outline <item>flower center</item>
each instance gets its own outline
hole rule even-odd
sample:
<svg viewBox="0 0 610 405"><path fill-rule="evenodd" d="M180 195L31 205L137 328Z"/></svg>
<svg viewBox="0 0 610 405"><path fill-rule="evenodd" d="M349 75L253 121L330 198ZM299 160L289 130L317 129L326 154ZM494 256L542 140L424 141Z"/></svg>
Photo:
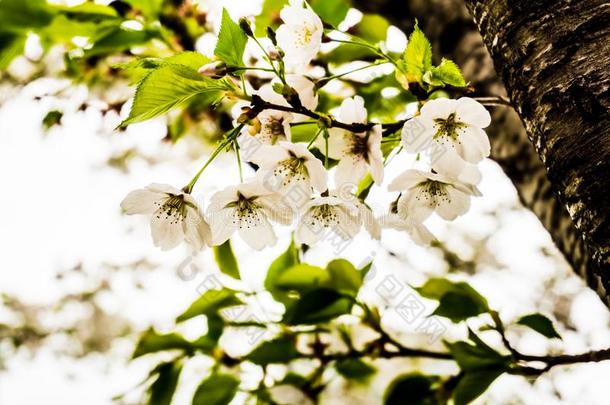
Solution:
<svg viewBox="0 0 610 405"><path fill-rule="evenodd" d="M456 113L451 113L446 119L436 118L434 121L436 132L432 139L438 140L437 139L445 137L450 139L457 142L459 136L458 130L467 127L466 124L456 120Z"/></svg>
<svg viewBox="0 0 610 405"><path fill-rule="evenodd" d="M355 156L360 156L368 162L369 154L368 139L369 135L368 133L364 136L360 136L356 134L353 134L351 144L350 153Z"/></svg>
<svg viewBox="0 0 610 405"><path fill-rule="evenodd" d="M306 158L300 158L293 155L287 159L280 161L273 171L274 176L278 177L282 179L282 185L285 186L289 185L292 181L305 181L309 176L307 169L304 163Z"/></svg>
<svg viewBox="0 0 610 405"><path fill-rule="evenodd" d="M178 195L168 194L168 198L162 203L156 203L159 207L155 216L159 219L163 219L170 222L170 223L175 224L183 220L186 216L186 208L187 204L184 200L184 198L182 195Z"/></svg>
<svg viewBox="0 0 610 405"><path fill-rule="evenodd" d="M275 144L279 138L285 138L285 131L283 123L284 119L280 118L278 119L272 117L268 119L263 123L263 130L261 131L262 135L269 139L271 144Z"/></svg>
<svg viewBox="0 0 610 405"><path fill-rule="evenodd" d="M310 212L310 225L315 229L316 226L321 226L325 228L329 228L333 226L338 225L339 221L338 216L335 210L334 206L327 204L323 204L313 208Z"/></svg>
<svg viewBox="0 0 610 405"><path fill-rule="evenodd" d="M433 207L437 207L443 202L450 202L449 194L446 189L446 184L444 183L432 180L427 181L420 184L423 189L423 193L419 194L415 199L419 200L423 199L429 206Z"/></svg>
<svg viewBox="0 0 610 405"><path fill-rule="evenodd" d="M238 199L226 205L229 207L235 207L235 217L232 222L242 228L250 228L255 226L261 221L259 209L262 208L254 201L259 197L251 197L249 198L238 192Z"/></svg>
<svg viewBox="0 0 610 405"><path fill-rule="evenodd" d="M304 25L302 29L298 34L297 39L297 45L302 46L307 46L311 42L315 28L308 25Z"/></svg>

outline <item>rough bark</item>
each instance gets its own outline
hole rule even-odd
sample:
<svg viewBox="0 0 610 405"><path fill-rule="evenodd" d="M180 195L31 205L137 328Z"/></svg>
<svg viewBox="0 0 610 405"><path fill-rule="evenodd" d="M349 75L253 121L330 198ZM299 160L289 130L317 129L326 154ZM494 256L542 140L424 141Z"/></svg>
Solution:
<svg viewBox="0 0 610 405"><path fill-rule="evenodd" d="M610 306L608 283L601 276L603 265L590 266L593 251L584 240L580 229L575 226L565 206L553 191L553 187L547 177L547 170L529 139L520 117L512 108L497 108L492 111L492 124L488 130L492 143L492 158L499 164L516 187L522 203L534 213L549 232L556 245L574 270L585 279L590 287L596 290L604 302ZM395 25L407 32L412 29L414 18L418 18L420 24L433 43L435 54L452 58L463 68L466 78L473 83L478 96L506 96L506 90L502 81L495 72L492 59L486 49L477 27L465 6L463 0L411 0L407 2L396 0L357 1L359 9L384 15ZM507 69L514 69L520 66L511 67L506 60L500 64ZM534 37L545 35L543 31L529 33ZM489 7L492 1L478 7ZM536 80L529 80L536 87Z"/></svg>
<svg viewBox="0 0 610 405"><path fill-rule="evenodd" d="M607 190L610 186L610 71L607 66L610 53L610 3L603 0L560 1L556 0L490 0L483 2L465 0L471 12L497 69L526 128L529 137L545 166L553 189L566 207L590 254L586 277L606 303L610 305L610 194Z"/></svg>

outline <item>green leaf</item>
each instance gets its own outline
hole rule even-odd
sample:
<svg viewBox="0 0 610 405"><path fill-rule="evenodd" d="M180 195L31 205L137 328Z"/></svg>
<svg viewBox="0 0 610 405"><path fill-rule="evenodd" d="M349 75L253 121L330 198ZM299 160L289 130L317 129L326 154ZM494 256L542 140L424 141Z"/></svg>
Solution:
<svg viewBox="0 0 610 405"><path fill-rule="evenodd" d="M363 275L356 269L352 263L344 259L335 259L327 264L326 269L332 280L332 287L338 290L356 295L362 285Z"/></svg>
<svg viewBox="0 0 610 405"><path fill-rule="evenodd" d="M240 276L238 264L231 246L230 239L227 240L227 241L220 245L213 247L214 256L217 263L221 272L230 276L237 279L240 279Z"/></svg>
<svg viewBox="0 0 610 405"><path fill-rule="evenodd" d="M465 405L470 403L480 396L492 384L494 380L502 374L505 370L501 368L492 368L488 369L482 369L465 373L459 380L453 394L455 405Z"/></svg>
<svg viewBox="0 0 610 405"><path fill-rule="evenodd" d="M224 79L216 80L200 76L196 70L187 66L175 64L166 64L150 72L138 85L129 117L121 123L122 127L132 123L143 121L156 117L183 103L196 95L214 93L219 98L223 91L232 90L232 85Z"/></svg>
<svg viewBox="0 0 610 405"><path fill-rule="evenodd" d="M348 12L351 7L349 2L345 0L310 0L309 5L323 21L336 27L340 23L344 20Z"/></svg>
<svg viewBox="0 0 610 405"><path fill-rule="evenodd" d="M178 383L179 378L183 365L181 361L175 361L161 364L155 370L158 375L157 379L152 384L149 389L149 397L148 404L153 405L170 405Z"/></svg>
<svg viewBox="0 0 610 405"><path fill-rule="evenodd" d="M63 116L63 112L62 112L58 110L50 110L45 116L42 121L42 124L46 131L47 130L56 125L60 124L61 120Z"/></svg>
<svg viewBox="0 0 610 405"><path fill-rule="evenodd" d="M152 19L158 15L160 11L163 0L123 0L129 4L133 7L141 12L146 18Z"/></svg>
<svg viewBox="0 0 610 405"><path fill-rule="evenodd" d="M277 280L281 275L284 272L299 263L297 248L293 240L292 240L286 251L274 260L268 269L264 284L265 289L271 293L274 299L280 302L285 303L292 301L289 297L287 292L281 289L277 285Z"/></svg>
<svg viewBox="0 0 610 405"><path fill-rule="evenodd" d="M376 14L364 14L360 22L356 25L354 35L370 43L376 44L377 43L386 40L388 27L390 27L390 23L383 16Z"/></svg>
<svg viewBox="0 0 610 405"><path fill-rule="evenodd" d="M440 64L432 69L424 75L424 80L430 84L437 86L448 85L456 87L465 87L467 84L460 69L453 61L443 58Z"/></svg>
<svg viewBox="0 0 610 405"><path fill-rule="evenodd" d="M85 57L89 57L112 53L120 52L146 43L159 35L158 31L151 29L136 30L124 28L120 26L102 27L100 35L95 37L93 46L85 51Z"/></svg>
<svg viewBox="0 0 610 405"><path fill-rule="evenodd" d="M488 346L476 345L466 342L460 341L452 343L445 342L452 356L462 370L474 370L491 367L498 368L502 368L508 365L509 361L508 357L502 355Z"/></svg>
<svg viewBox="0 0 610 405"><path fill-rule="evenodd" d="M267 26L276 29L281 21L279 15L280 11L284 5L288 4L288 0L265 0L262 7L261 13L255 17L254 24L255 22L255 35L258 37L262 37L266 35Z"/></svg>
<svg viewBox="0 0 610 405"><path fill-rule="evenodd" d="M423 286L416 289L423 297L440 301L439 305L432 314L449 318L454 322L459 322L466 319L489 311L487 300L483 297L467 283L463 282L454 282L441 278L431 278Z"/></svg>
<svg viewBox="0 0 610 405"><path fill-rule="evenodd" d="M235 296L236 291L224 288L222 289L217 289L209 290L204 293L187 308L187 310L177 317L176 321L181 322L200 315L216 315L220 309L243 304L241 300Z"/></svg>
<svg viewBox="0 0 610 405"><path fill-rule="evenodd" d="M245 357L245 358L255 364L265 366L272 363L277 363L286 364L292 360L299 358L299 353L295 347L296 342L292 336L283 336L272 340L263 342Z"/></svg>
<svg viewBox="0 0 610 405"><path fill-rule="evenodd" d="M217 44L215 49L214 54L228 65L231 66L243 66L243 55L247 41L247 37L241 29L238 24L231 19L227 11L223 7L222 21Z"/></svg>
<svg viewBox="0 0 610 405"><path fill-rule="evenodd" d="M435 398L436 392L436 385L438 378L434 376L427 376L415 373L411 373L398 377L390 383L384 394L384 405L402 405L406 404L413 405L434 405L438 403Z"/></svg>
<svg viewBox="0 0 610 405"><path fill-rule="evenodd" d="M432 68L432 50L430 42L416 23L414 30L409 37L406 50L403 56L406 72L406 77L409 82L415 82L422 83L424 73Z"/></svg>
<svg viewBox="0 0 610 405"><path fill-rule="evenodd" d="M522 316L517 322L517 324L523 325L528 327L548 338L557 338L561 339L561 337L555 328L551 320L545 316L539 313Z"/></svg>
<svg viewBox="0 0 610 405"><path fill-rule="evenodd" d="M73 6L57 6L56 10L70 18L77 21L90 21L97 22L109 19L119 19L119 15L114 8L100 4L89 2L84 3Z"/></svg>
<svg viewBox="0 0 610 405"><path fill-rule="evenodd" d="M320 267L302 263L303 264L298 264L287 269L278 276L275 282L275 287L285 290L305 291L320 286L327 285L330 280L330 276L327 270Z"/></svg>
<svg viewBox="0 0 610 405"><path fill-rule="evenodd" d="M54 12L47 4L44 0L0 0L0 32L23 32L33 29L40 29L50 24L55 14Z"/></svg>
<svg viewBox="0 0 610 405"><path fill-rule="evenodd" d="M341 315L350 313L354 300L332 289L325 288L321 288L306 292L298 301L293 303L288 307L283 319L283 322L289 325L312 324L327 322Z"/></svg>
<svg viewBox="0 0 610 405"><path fill-rule="evenodd" d="M3 70L7 68L15 57L22 54L24 49L26 38L25 34L5 33L0 32L0 70Z"/></svg>
<svg viewBox="0 0 610 405"><path fill-rule="evenodd" d="M163 334L159 334L152 328L145 332L140 338L132 357L135 358L151 353L162 351L178 349L183 350L190 350L193 346L191 343L181 336L175 333Z"/></svg>
<svg viewBox="0 0 610 405"><path fill-rule="evenodd" d="M362 360L357 358L348 358L343 360L339 360L336 364L335 367L339 374L348 379L362 381L367 380L370 376L376 372L376 369Z"/></svg>
<svg viewBox="0 0 610 405"><path fill-rule="evenodd" d="M192 403L194 405L225 405L229 404L235 395L240 381L234 376L227 374L213 374L198 386L194 395Z"/></svg>
<svg viewBox="0 0 610 405"><path fill-rule="evenodd" d="M326 59L331 63L337 64L341 64L351 62L357 60L374 60L378 58L378 55L372 50L368 48L362 46L351 44L341 44L334 49L327 55Z"/></svg>

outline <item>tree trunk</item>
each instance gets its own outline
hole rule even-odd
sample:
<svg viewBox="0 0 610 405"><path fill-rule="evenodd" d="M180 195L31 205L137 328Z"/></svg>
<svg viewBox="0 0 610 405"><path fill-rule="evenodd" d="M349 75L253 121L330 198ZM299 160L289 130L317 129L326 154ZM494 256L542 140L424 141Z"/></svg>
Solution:
<svg viewBox="0 0 610 405"><path fill-rule="evenodd" d="M597 242L592 242L593 235L585 237L588 232L581 223L576 227L565 206L552 190L562 190L555 179L551 184L547 177L547 167L543 164L531 143L520 117L512 108L497 108L492 111L492 124L487 131L491 138L492 158L500 165L516 187L522 203L535 213L573 269L586 280L589 286L598 292L604 303L610 306L610 288L608 278L608 238L607 197L597 195L597 202L589 203L597 207L585 208L601 212L600 218L604 218L597 227ZM463 68L466 79L473 83L477 96L506 96L506 89L494 70L493 63L474 22L462 0L411 0L407 2L396 0L373 0L369 1L358 1L358 7L366 11L382 14L394 24L406 31L410 31L416 18L433 43L435 54L452 58ZM483 3L469 0L469 5L479 17L475 20L480 23L480 15L486 15L485 37L490 47L494 42L495 30L520 30L523 23L530 24L521 35L525 43L535 43L538 49L555 41L542 29L532 27L539 21L535 18L514 18L516 12L503 14L509 7L506 1L490 1ZM531 73L541 66L529 66L528 70L520 63L504 59L505 48L512 46L520 51L522 45L509 38L514 42L501 42L498 36L493 56L511 91L516 87L525 91L530 85L544 94L542 87L557 84L557 76L564 82L571 81L570 68L562 68L550 78L542 79ZM601 166L597 171L597 180L590 172L588 178L591 186L608 180ZM538 105L522 90L521 97L512 101L532 106ZM572 126L572 133L585 139L584 132L579 133L578 124L568 118L566 125ZM605 56L601 46L588 61L594 63ZM548 7L539 6L540 10L563 8L559 2L548 1ZM545 56L546 64L555 62L557 54ZM530 109L530 120L536 118L536 111L546 111L542 109ZM569 166L566 161L559 161L564 174ZM519 6L517 15L528 16L528 12ZM606 223L605 236L599 234L601 223ZM491 14L504 17L494 17L493 29L488 19ZM603 119L601 113L592 125L598 125ZM542 154L550 172L552 171L549 160ZM566 24L573 24L568 11ZM513 15L513 23L506 27L509 22L509 15ZM553 108L559 115L563 106ZM567 176L560 174L559 179L567 181ZM493 12L485 10L495 7L501 7ZM574 46L575 40L563 46ZM586 182L580 188L590 189ZM607 172L608 158L603 163ZM568 29L563 35L571 38ZM606 253L605 260L601 252L604 248ZM598 67L602 69L605 62L601 62ZM528 47L529 55L535 54ZM577 200L584 201L584 195ZM604 136L599 134L598 141Z"/></svg>
<svg viewBox="0 0 610 405"><path fill-rule="evenodd" d="M610 305L610 167L610 71L608 67L610 51L610 3L604 0L538 0L490 0L483 2L466 0L466 4L472 14L496 67L525 126L529 137L545 166L553 189L567 209L585 244L590 257L586 270L586 277L607 305Z"/></svg>

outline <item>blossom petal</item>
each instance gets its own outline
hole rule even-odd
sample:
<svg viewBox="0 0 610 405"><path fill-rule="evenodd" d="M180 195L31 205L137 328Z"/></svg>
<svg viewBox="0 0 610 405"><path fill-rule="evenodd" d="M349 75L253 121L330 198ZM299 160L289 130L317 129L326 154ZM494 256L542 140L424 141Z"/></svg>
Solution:
<svg viewBox="0 0 610 405"><path fill-rule="evenodd" d="M369 135L368 143L369 165L371 175L376 184L380 184L383 182L384 166L383 156L381 150L381 143L382 133L380 125L375 125Z"/></svg>
<svg viewBox="0 0 610 405"><path fill-rule="evenodd" d="M428 178L424 172L417 170L411 169L407 170L394 179L388 186L388 191L404 191L409 189L422 182L427 180Z"/></svg>
<svg viewBox="0 0 610 405"><path fill-rule="evenodd" d="M427 120L431 121L436 118L447 119L449 115L455 112L457 105L456 100L445 98L437 98L439 99L434 99L427 102L423 105L420 111L420 115L423 120Z"/></svg>
<svg viewBox="0 0 610 405"><path fill-rule="evenodd" d="M485 131L479 128L471 126L469 126L460 130L459 138L461 143L461 150L460 155L467 161L471 163L477 163L490 154L490 144L489 139Z"/></svg>
<svg viewBox="0 0 610 405"><path fill-rule="evenodd" d="M195 248L193 249L200 250L211 243L211 232L210 227L198 210L191 207L186 208L187 215L183 222L183 229L185 236L185 240Z"/></svg>
<svg viewBox="0 0 610 405"><path fill-rule="evenodd" d="M410 224L420 224L428 218L432 213L434 209L429 198L426 199L425 192L419 188L414 188L399 198L397 206L398 214L399 216Z"/></svg>
<svg viewBox="0 0 610 405"><path fill-rule="evenodd" d="M226 208L212 214L207 217L207 220L211 229L212 238L211 239L211 244L216 245L220 245L230 238L237 228L237 225L235 217L235 208Z"/></svg>
<svg viewBox="0 0 610 405"><path fill-rule="evenodd" d="M184 233L182 225L182 219L178 214L168 215L166 211L159 209L153 215L151 221L151 235L155 246L159 247L163 250L169 250L179 245L182 240L184 240Z"/></svg>
<svg viewBox="0 0 610 405"><path fill-rule="evenodd" d="M455 109L458 120L472 126L480 128L485 128L489 126L491 122L491 118L490 114L484 106L472 98L466 97L462 97L457 100L457 104Z"/></svg>
<svg viewBox="0 0 610 405"><path fill-rule="evenodd" d="M154 192L148 189L137 189L139 190L134 190L127 194L121 203L121 207L128 215L139 214L150 214L154 213L168 196L166 193Z"/></svg>
<svg viewBox="0 0 610 405"><path fill-rule="evenodd" d="M335 179L337 188L341 188L347 185L354 185L357 187L361 179L363 178L367 171L366 167L366 163L363 158L352 156L344 156L339 162L336 168Z"/></svg>
<svg viewBox="0 0 610 405"><path fill-rule="evenodd" d="M437 214L442 218L450 221L466 213L470 207L470 196L455 188L450 186L445 188L449 198L442 200L436 208Z"/></svg>
<svg viewBox="0 0 610 405"><path fill-rule="evenodd" d="M239 234L244 241L253 249L260 250L268 246L272 246L276 243L277 238L269 221L265 218L263 214L259 212L251 223L246 224L242 219L239 229Z"/></svg>
<svg viewBox="0 0 610 405"><path fill-rule="evenodd" d="M401 138L402 144L406 151L410 153L414 153L422 151L428 148L432 145L433 136L435 135L435 130L431 121L428 121L421 117L416 117L404 123L401 133Z"/></svg>
<svg viewBox="0 0 610 405"><path fill-rule="evenodd" d="M315 158L306 160L305 165L307 169L310 180L313 187L317 191L321 193L327 190L328 174L322 163L318 159L314 157Z"/></svg>

